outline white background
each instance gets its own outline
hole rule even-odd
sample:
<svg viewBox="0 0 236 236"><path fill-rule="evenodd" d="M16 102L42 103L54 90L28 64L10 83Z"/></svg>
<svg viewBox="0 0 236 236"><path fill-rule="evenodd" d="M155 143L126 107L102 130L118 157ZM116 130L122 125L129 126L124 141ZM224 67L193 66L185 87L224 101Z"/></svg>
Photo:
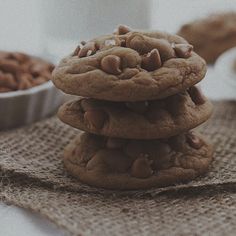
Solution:
<svg viewBox="0 0 236 236"><path fill-rule="evenodd" d="M150 4L150 8L146 7L138 8L138 1L129 8L139 9L138 12L133 11L131 15L121 16L120 12L129 9L128 0L104 0L106 4L102 5L103 0L98 0L101 5L97 5L96 0L62 0L58 1L50 0L0 0L0 50L20 50L25 51L31 54L49 54L57 61L58 57L68 52L68 45L74 43L78 34L78 40L82 40L89 35L97 31L102 31L110 30L110 25L115 25L129 21L133 27L159 29L171 32L176 32L181 25L188 21L205 15L211 12L222 10L236 10L236 0L145 0L146 5ZM31 236L64 235L55 226L42 218L25 210L3 204L0 204L0 236L31 235ZM202 86L207 95L212 98L221 98L229 94L230 88L226 86L222 89L223 82L215 72L214 68L209 68L209 72ZM68 2L72 5L82 3L78 6L78 22L76 19L76 9L71 12L67 4ZM71 21L67 24L66 19L72 21L74 26L66 30L71 25ZM137 22L135 14L139 14L141 19ZM54 5L57 12L53 13ZM86 3L90 9L86 10ZM62 13L62 20L58 11ZM84 8L80 12L80 6ZM80 19L83 12L83 20ZM93 17L93 20L85 21L87 20ZM74 17L69 17L72 13ZM93 28L95 23L97 28ZM52 27L55 23L55 29ZM102 11L106 8L106 12Z"/></svg>

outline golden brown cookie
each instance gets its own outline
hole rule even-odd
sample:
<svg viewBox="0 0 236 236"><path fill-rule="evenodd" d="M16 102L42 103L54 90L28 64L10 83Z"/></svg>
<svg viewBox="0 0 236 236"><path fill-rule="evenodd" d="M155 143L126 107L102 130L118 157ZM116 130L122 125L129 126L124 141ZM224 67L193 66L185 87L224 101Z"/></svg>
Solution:
<svg viewBox="0 0 236 236"><path fill-rule="evenodd" d="M104 136L99 136L87 133L82 134L74 140L65 148L64 155L64 163L66 168L70 174L76 177L82 182L94 186L111 189L142 189L154 187L162 187L172 185L181 182L189 181L206 172L212 160L212 147L202 138L193 133L189 132L163 140L133 140L109 138Z"/></svg>
<svg viewBox="0 0 236 236"><path fill-rule="evenodd" d="M194 46L194 50L201 56L209 63L214 63L218 56L228 49L236 46L236 12L230 12L228 13L223 13L211 15L205 18L191 22L182 26L178 33L178 34L186 39L190 43Z"/></svg>
<svg viewBox="0 0 236 236"><path fill-rule="evenodd" d="M195 127L207 120L210 116L212 112L212 103L205 98L197 87L191 87L188 91L177 94L162 100L156 100L140 102L111 102L98 100L87 98L82 98L78 100L68 102L61 106L58 113L59 118L64 122L74 127L85 131L110 137L144 139L150 139L165 138L179 134Z"/></svg>
<svg viewBox="0 0 236 236"><path fill-rule="evenodd" d="M83 42L78 46L73 54L63 59L53 72L53 83L60 89L67 93L87 97L104 100L115 101L143 101L164 98L185 90L200 81L204 76L206 72L206 65L204 60L192 51L193 47L187 43L184 39L176 35L172 35L162 32L144 32L132 31L129 29L121 26L116 33L99 37L87 42Z"/></svg>

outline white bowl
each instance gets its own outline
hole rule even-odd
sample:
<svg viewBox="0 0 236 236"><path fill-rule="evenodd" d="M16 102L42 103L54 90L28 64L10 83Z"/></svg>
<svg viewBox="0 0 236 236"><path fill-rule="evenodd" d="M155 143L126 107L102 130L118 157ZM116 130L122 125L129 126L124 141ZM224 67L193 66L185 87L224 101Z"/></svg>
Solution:
<svg viewBox="0 0 236 236"><path fill-rule="evenodd" d="M220 78L221 82L221 91L227 89L227 94L229 99L236 99L236 72L234 68L233 67L234 62L235 64L236 58L236 47L231 49L230 49L223 53L217 60L214 67L215 67L216 76L217 76Z"/></svg>
<svg viewBox="0 0 236 236"><path fill-rule="evenodd" d="M25 90L14 91L12 92L0 93L0 130L12 128L32 123L39 120L49 116L55 113L63 100L63 93L56 88L51 81L49 81L38 86Z"/></svg>

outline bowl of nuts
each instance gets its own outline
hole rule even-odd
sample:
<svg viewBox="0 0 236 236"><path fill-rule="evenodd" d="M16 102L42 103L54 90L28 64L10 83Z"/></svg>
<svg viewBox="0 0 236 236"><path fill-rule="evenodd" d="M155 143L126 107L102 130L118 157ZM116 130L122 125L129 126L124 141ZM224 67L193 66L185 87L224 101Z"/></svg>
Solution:
<svg viewBox="0 0 236 236"><path fill-rule="evenodd" d="M55 88L51 81L51 73L54 67L52 63L37 57L18 52L10 52L0 51L0 125L0 130L12 128L32 123L55 113L62 101L63 95L60 91Z"/></svg>

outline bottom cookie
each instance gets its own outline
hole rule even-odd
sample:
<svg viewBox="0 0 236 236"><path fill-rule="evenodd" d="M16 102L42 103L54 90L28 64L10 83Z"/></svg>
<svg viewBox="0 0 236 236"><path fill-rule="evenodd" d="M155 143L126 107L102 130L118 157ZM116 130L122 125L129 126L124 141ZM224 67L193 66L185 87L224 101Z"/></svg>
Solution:
<svg viewBox="0 0 236 236"><path fill-rule="evenodd" d="M111 138L96 135L88 133L83 133L74 140L65 148L64 155L64 163L67 170L74 176L78 178L82 182L93 186L111 189L130 189L144 189L154 187L162 187L172 185L177 183L189 181L206 172L212 160L213 151L211 146L201 137L192 132L188 132L168 139L148 140L134 140Z"/></svg>

